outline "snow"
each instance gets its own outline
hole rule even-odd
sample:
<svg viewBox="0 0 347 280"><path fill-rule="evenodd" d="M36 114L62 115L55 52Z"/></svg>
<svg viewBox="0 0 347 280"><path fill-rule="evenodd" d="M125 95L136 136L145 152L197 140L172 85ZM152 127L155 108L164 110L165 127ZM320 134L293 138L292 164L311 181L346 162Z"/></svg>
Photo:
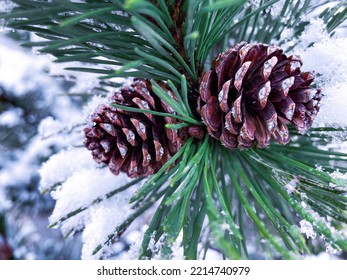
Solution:
<svg viewBox="0 0 347 280"><path fill-rule="evenodd" d="M89 151L83 148L75 149L63 150L58 153L51 156L48 161L43 164L39 172L41 178L40 185L40 191L43 192L47 190L54 185L65 181L76 172L83 170L87 168L94 168L98 167L97 163L93 160L91 156Z"/></svg>
<svg viewBox="0 0 347 280"><path fill-rule="evenodd" d="M286 0L279 0L268 8L270 11L270 13L273 19L275 19L279 17L285 4Z"/></svg>
<svg viewBox="0 0 347 280"><path fill-rule="evenodd" d="M133 210L130 207L128 203L129 195L122 194L118 197L114 197L105 201L102 205L95 207L91 207L90 212L90 222L86 226L83 232L82 239L84 243L82 250L82 259L99 259L102 257L104 258L108 256L112 253L112 248L105 246L93 256L93 252L97 246L104 244L107 240L110 235L115 234L115 228L123 222L125 218L131 214Z"/></svg>
<svg viewBox="0 0 347 280"><path fill-rule="evenodd" d="M298 178L294 178L294 179L287 183L285 186L286 189L288 194L291 194L296 190L297 186L298 182L299 184L299 180Z"/></svg>
<svg viewBox="0 0 347 280"><path fill-rule="evenodd" d="M7 12L9 12L16 6L12 1L8 0L1 0L0 5L0 13Z"/></svg>
<svg viewBox="0 0 347 280"><path fill-rule="evenodd" d="M4 193L2 188L0 188L0 214L11 207L12 203L7 199L5 193Z"/></svg>
<svg viewBox="0 0 347 280"><path fill-rule="evenodd" d="M325 244L326 252L331 255L331 254L335 255L333 254L337 254L338 250L334 248L331 244L327 243Z"/></svg>
<svg viewBox="0 0 347 280"><path fill-rule="evenodd" d="M135 189L132 189L118 194L106 200L99 204L93 206L88 209L89 217L89 222L85 227L83 232L82 239L84 242L82 250L82 259L99 259L102 257L106 257L113 251L109 246L105 246L93 256L93 252L98 246L104 244L111 234L116 234L115 231L116 227L122 223L133 211L128 202ZM125 175L115 176L111 174L108 170L104 169L91 178L90 171L84 180L93 186L87 194L74 205L80 205L77 203L85 203L103 195L112 190L125 184L128 180ZM83 180L79 180L78 182L82 188L87 186L83 184ZM95 190L96 184L99 184L100 188L99 190ZM75 193L80 194L80 191ZM65 205L69 208L68 204ZM100 177L101 174L104 177Z"/></svg>
<svg viewBox="0 0 347 280"><path fill-rule="evenodd" d="M107 97L98 95L94 95L91 99L83 108L83 113L86 118L87 122L90 122L90 116L96 109L101 104L105 104L109 103L109 101Z"/></svg>
<svg viewBox="0 0 347 280"><path fill-rule="evenodd" d="M0 37L0 76L2 76L1 81L2 86L9 91L11 91L17 95L23 95L30 91L36 90L40 87L49 84L51 92L59 90L54 80L50 77L43 74L43 70L49 66L50 60L45 56L35 56L28 52L20 51L17 45L4 37ZM33 75L33 73L41 73L38 75Z"/></svg>
<svg viewBox="0 0 347 280"><path fill-rule="evenodd" d="M318 127L333 126L345 127L347 124L347 110L344 108L347 103L347 86L346 82L347 78L347 48L346 50L347 41L346 37L331 37L324 31L325 27L324 22L320 19L312 19L310 23L301 37L300 42L294 49L294 53L299 54L303 61L302 71L314 71L316 76L314 81L318 88L322 88L323 97L320 110L314 122L314 126ZM315 43L311 46L308 46L313 42Z"/></svg>
<svg viewBox="0 0 347 280"><path fill-rule="evenodd" d="M315 232L311 223L305 220L301 220L300 223L300 229L302 233L306 234L306 237L309 238L315 239L317 235L317 233Z"/></svg>
<svg viewBox="0 0 347 280"><path fill-rule="evenodd" d="M48 138L48 137L56 135L60 132L64 130L65 126L65 124L55 119L51 116L49 116L41 121L38 128L38 132L42 139Z"/></svg>
<svg viewBox="0 0 347 280"><path fill-rule="evenodd" d="M52 198L56 200L55 207L50 218L50 223L55 223L68 214L86 206L90 206L88 209L66 220L59 224L64 235L71 231L75 232L84 228L82 236L83 243L82 254L82 259L95 259L104 258L112 253L112 248L106 246L95 255L92 254L97 246L105 243L109 235L113 233L116 227L133 211L128 203L131 196L137 187L133 186L128 190L115 195L105 200L107 194L131 181L126 175L122 174L115 176L106 168L100 168L92 158L89 151L80 148L64 151L52 156L42 167L40 171L41 177L41 190L45 190L57 183L61 183L61 185L51 192ZM94 202L96 198L105 199L97 204Z"/></svg>
<svg viewBox="0 0 347 280"><path fill-rule="evenodd" d="M322 261L327 260L325 261L332 260L338 260L338 258L333 256L332 256L330 252L322 252L317 255L305 255L304 258L306 260L317 260Z"/></svg>
<svg viewBox="0 0 347 280"><path fill-rule="evenodd" d="M36 174L37 170L37 164L38 158L43 157L48 157L52 152L51 147L55 145L57 146L65 144L64 143L63 139L58 140L56 139L49 139L43 142L40 137L37 136L29 141L28 145L27 150L23 151L19 151L14 155L18 161L9 161L4 169L0 171L0 187L17 185L24 184L28 183L33 175L31 174Z"/></svg>
<svg viewBox="0 0 347 280"><path fill-rule="evenodd" d="M15 109L6 111L0 114L0 125L6 126L9 127L13 127L17 125L21 122L20 117L23 111L18 108Z"/></svg>
<svg viewBox="0 0 347 280"><path fill-rule="evenodd" d="M52 192L53 198L57 200L55 208L50 218L51 222L57 221L60 217L64 217L68 213L73 211L81 207L89 205L98 197L103 197L108 193L117 188L127 183L128 179L124 175L114 176L106 167L101 169L88 169L72 174L61 186L58 190Z"/></svg>

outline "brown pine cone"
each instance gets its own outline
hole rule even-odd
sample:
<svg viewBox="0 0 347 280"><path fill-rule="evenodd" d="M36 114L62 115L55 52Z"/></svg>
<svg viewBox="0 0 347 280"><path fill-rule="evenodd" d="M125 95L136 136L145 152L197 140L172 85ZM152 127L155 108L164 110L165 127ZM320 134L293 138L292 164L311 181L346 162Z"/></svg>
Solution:
<svg viewBox="0 0 347 280"><path fill-rule="evenodd" d="M92 151L93 158L99 163L106 163L113 174L117 175L121 172L125 172L129 177L134 178L140 176L146 176L155 173L179 150L186 139L186 129L173 130L165 127L166 123L175 123L178 121L169 117L162 117L148 113L142 113L132 112L114 108L111 104L105 104L98 107L91 117L92 125L85 128L85 139L84 144L88 150ZM150 83L146 80L136 78L130 87L125 87L114 94L110 101L124 106L168 113L174 113L171 107L160 100L154 93ZM164 84L161 85L167 93L174 97Z"/></svg>
<svg viewBox="0 0 347 280"><path fill-rule="evenodd" d="M291 123L299 133L304 133L312 124L314 118L319 110L322 90L309 87L315 77L312 73L299 71L303 61L297 56L286 56L280 48L263 44L253 44L241 43L226 52L218 55L211 70L204 74L200 82L198 105L198 110L211 136L220 140L227 148L242 148L263 147L269 145L271 139L281 144L289 143L290 137L288 131L287 124Z"/></svg>

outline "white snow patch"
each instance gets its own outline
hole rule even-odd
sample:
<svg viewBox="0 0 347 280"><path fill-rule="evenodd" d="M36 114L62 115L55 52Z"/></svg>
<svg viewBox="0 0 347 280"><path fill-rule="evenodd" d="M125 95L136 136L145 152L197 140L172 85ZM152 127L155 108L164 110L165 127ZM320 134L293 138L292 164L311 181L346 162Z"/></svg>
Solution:
<svg viewBox="0 0 347 280"><path fill-rule="evenodd" d="M129 196L123 195L114 197L97 206L90 209L90 222L86 226L83 232L82 239L84 243L82 250L82 259L94 259L107 258L112 252L112 248L109 246L105 246L93 255L94 250L100 245L103 245L108 239L111 234L117 234L115 231L117 226L121 224L133 211L128 203Z"/></svg>
<svg viewBox="0 0 347 280"><path fill-rule="evenodd" d="M65 182L66 180L76 172L82 171L87 168L95 168L99 166L92 158L90 152L86 149L82 148L78 149L64 150L50 157L49 160L44 163L39 171L41 178L40 187L40 191L44 191L56 184Z"/></svg>
<svg viewBox="0 0 347 280"><path fill-rule="evenodd" d="M51 193L53 198L57 201L53 212L50 218L51 222L57 221L62 217L66 216L66 214L84 206L90 205L96 198L103 198L108 193L126 184L129 180L126 176L122 174L118 176L113 175L106 167L102 169L85 169L72 175L63 183L59 189Z"/></svg>
<svg viewBox="0 0 347 280"><path fill-rule="evenodd" d="M305 20L309 20L309 23L300 37L298 41L298 44L296 45L294 50L300 50L300 52L305 49L313 43L321 42L322 41L326 41L329 36L326 31L326 27L324 22L322 19L314 17L315 18L309 18L309 14Z"/></svg>
<svg viewBox="0 0 347 280"><path fill-rule="evenodd" d="M105 246L97 253L93 255L94 250L100 245L104 244L107 240L109 235L114 233L116 227L128 217L134 211L130 208L129 199L137 187L136 185L107 199L105 195L131 181L124 173L117 176L113 175L107 168L101 168L97 169L90 155L88 160L84 153L85 160L90 162L83 167L78 166L80 155L76 154L76 158L71 166L70 170L62 168L63 175L59 178L62 180L67 179L61 186L50 193L56 201L55 207L50 218L51 223L57 222L64 234L78 230L84 229L82 237L83 242L82 259L98 259L107 257L113 251L109 246ZM65 151L53 157L52 162L48 162L49 166L46 177L53 181L60 176L52 173L54 166L59 166L64 163L66 164L65 160L59 163L60 159L73 159L73 154L77 151ZM68 214L87 206L87 209L60 223L59 220ZM95 199L103 200L95 204ZM88 154L90 152L84 151Z"/></svg>
<svg viewBox="0 0 347 280"><path fill-rule="evenodd" d="M286 0L281 0L279 1L278 1L272 5L268 8L273 19L275 19L279 17L285 4Z"/></svg>
<svg viewBox="0 0 347 280"><path fill-rule="evenodd" d="M57 120L50 116L42 120L39 125L38 130L39 135L43 138L46 138L55 135L64 130L65 126L61 121Z"/></svg>
<svg viewBox="0 0 347 280"><path fill-rule="evenodd" d="M9 127L13 127L19 124L20 124L21 120L22 110L18 108L10 110L4 112L0 114L0 125L1 125Z"/></svg>

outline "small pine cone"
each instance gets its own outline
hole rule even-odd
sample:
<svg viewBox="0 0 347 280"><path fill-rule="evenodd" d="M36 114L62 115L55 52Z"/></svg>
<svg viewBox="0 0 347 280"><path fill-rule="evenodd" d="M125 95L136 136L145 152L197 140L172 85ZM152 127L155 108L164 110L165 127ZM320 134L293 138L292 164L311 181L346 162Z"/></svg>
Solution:
<svg viewBox="0 0 347 280"><path fill-rule="evenodd" d="M117 175L121 172L125 172L129 177L134 178L140 176L146 176L155 173L179 150L186 139L186 129L173 130L165 127L166 123L177 123L175 119L168 117L162 117L148 113L141 113L128 111L115 108L110 105L103 104L99 106L91 116L92 125L85 128L85 139L84 144L88 150L92 151L93 158L99 163L106 163L113 174ZM150 83L146 80L136 78L130 87L125 87L113 95L110 101L124 106L174 114L173 109L160 100L154 93ZM174 98L171 92L161 83L163 89Z"/></svg>
<svg viewBox="0 0 347 280"><path fill-rule="evenodd" d="M299 71L303 61L297 56L286 56L280 48L263 44L253 44L241 43L224 53L218 55L211 70L204 74L200 81L198 104L197 111L200 113L210 135L219 140L228 148L242 148L263 147L269 145L271 139L281 144L287 144L290 139L287 124L291 123L299 133L304 133L312 124L314 118L319 111L321 96L321 90L309 87L314 78L312 73Z"/></svg>

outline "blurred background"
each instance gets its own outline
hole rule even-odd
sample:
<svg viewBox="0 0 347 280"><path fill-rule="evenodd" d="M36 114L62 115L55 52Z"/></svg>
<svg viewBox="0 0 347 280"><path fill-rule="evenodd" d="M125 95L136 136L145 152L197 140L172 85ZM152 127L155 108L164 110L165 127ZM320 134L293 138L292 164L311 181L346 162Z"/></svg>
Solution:
<svg viewBox="0 0 347 280"><path fill-rule="evenodd" d="M99 81L94 75L82 74L77 77L63 70L60 65L52 63L52 59L48 56L38 55L30 49L19 46L29 40L35 40L32 34L5 29L4 22L0 22L1 26L0 41L0 259L80 259L81 253L81 242L78 235L71 239L65 239L59 229L48 229L48 218L51 214L55 203L49 194L41 194L38 189L39 181L39 175L38 171L42 163L50 156L70 144L64 137L55 137L41 125L41 121L52 122L57 118L69 123L80 111L91 95L105 95L107 84Z"/></svg>

